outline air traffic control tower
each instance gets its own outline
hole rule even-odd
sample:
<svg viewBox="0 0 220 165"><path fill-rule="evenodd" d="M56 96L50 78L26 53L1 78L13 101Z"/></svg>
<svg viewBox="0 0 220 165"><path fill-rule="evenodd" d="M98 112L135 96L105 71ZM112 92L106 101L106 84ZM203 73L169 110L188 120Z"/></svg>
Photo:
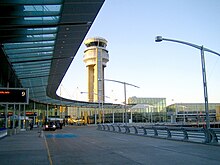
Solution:
<svg viewBox="0 0 220 165"><path fill-rule="evenodd" d="M88 101L91 102L104 102L104 69L106 66L106 64L109 60L109 56L108 51L106 48L107 44L107 40L103 39L105 38L97 37L93 37L95 38L89 38L83 43L85 44L87 48L85 49L84 54L83 60L85 63L87 68L88 76Z"/></svg>

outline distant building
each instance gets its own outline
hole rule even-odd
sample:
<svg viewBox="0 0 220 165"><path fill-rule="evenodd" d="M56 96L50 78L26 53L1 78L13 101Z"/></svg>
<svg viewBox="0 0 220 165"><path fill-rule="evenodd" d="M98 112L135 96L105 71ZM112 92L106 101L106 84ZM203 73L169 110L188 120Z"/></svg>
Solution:
<svg viewBox="0 0 220 165"><path fill-rule="evenodd" d="M162 122L166 121L166 98L153 98L132 97L128 98L128 104L140 104L136 106L132 108L131 107L132 114L133 112L132 118L133 122Z"/></svg>
<svg viewBox="0 0 220 165"><path fill-rule="evenodd" d="M169 105L167 108L167 113L168 121L175 122L184 122L182 123L191 122L205 122L205 115L206 117L204 103L174 103L176 104ZM210 122L220 121L220 103L209 103L209 114Z"/></svg>

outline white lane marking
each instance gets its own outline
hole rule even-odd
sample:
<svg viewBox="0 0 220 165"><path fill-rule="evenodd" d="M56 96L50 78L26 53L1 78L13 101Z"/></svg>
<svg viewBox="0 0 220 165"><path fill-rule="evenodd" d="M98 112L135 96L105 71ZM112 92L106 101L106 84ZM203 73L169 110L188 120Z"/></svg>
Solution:
<svg viewBox="0 0 220 165"><path fill-rule="evenodd" d="M124 141L128 142L130 140L121 138L113 137L112 138L117 140Z"/></svg>

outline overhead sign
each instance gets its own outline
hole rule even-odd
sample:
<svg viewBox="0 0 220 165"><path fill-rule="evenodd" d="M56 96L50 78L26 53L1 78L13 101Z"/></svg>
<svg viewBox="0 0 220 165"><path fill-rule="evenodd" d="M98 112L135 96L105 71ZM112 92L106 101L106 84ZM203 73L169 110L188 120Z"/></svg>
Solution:
<svg viewBox="0 0 220 165"><path fill-rule="evenodd" d="M29 90L24 88L0 88L0 104L28 104L29 102Z"/></svg>

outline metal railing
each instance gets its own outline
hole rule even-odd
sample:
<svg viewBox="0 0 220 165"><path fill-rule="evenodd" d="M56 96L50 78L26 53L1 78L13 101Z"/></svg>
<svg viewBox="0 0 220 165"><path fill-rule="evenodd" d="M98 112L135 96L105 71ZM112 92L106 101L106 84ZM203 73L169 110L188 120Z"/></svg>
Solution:
<svg viewBox="0 0 220 165"><path fill-rule="evenodd" d="M220 128L213 128L207 129L203 128L185 127L180 127L160 126L136 126L132 125L112 124L99 124L97 128L99 130L112 132L119 133L130 134L142 136L154 137L167 139L184 141L189 142L194 142L210 144L215 144L220 145Z"/></svg>

